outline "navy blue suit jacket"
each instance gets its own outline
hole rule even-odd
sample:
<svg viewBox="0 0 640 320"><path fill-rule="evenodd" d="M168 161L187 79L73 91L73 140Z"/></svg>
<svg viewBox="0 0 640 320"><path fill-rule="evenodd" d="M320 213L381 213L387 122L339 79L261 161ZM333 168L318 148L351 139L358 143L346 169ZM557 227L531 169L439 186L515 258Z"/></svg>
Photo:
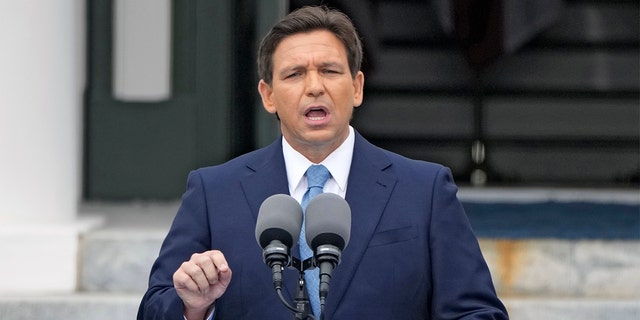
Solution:
<svg viewBox="0 0 640 320"><path fill-rule="evenodd" d="M462 207L456 196L457 189L447 168L427 162L412 160L376 147L357 133L346 196L352 212L352 226L350 242L343 252L341 262L333 272L326 308L325 320L453 319L507 319L505 308L496 295L488 269ZM271 272L262 260L262 250L254 239L255 223L261 203L272 194L289 194L281 143L280 138L270 146L244 155L218 166L203 168L190 173L182 203L151 272L149 289L141 302L138 319L182 319L182 304L172 285L172 274L194 253L217 249L223 252L233 272L231 283L226 292L216 303L216 319L231 320L254 319L292 319L292 315L280 302L273 288ZM288 269L285 273L285 297L291 301L298 276L297 271Z"/></svg>

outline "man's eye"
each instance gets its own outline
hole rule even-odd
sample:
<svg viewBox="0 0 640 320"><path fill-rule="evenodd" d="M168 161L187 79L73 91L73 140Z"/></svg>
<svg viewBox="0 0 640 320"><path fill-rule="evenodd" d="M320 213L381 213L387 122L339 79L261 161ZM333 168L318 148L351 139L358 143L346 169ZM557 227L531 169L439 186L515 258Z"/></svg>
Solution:
<svg viewBox="0 0 640 320"><path fill-rule="evenodd" d="M291 73L284 78L293 78L298 76L302 74L299 72L294 72L292 73Z"/></svg>

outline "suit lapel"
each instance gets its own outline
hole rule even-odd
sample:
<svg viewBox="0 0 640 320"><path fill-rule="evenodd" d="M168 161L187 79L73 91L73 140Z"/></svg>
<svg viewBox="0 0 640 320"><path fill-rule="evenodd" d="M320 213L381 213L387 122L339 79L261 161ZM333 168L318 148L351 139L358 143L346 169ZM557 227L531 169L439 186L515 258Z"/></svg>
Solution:
<svg viewBox="0 0 640 320"><path fill-rule="evenodd" d="M396 183L396 176L385 171L391 164L390 160L376 147L367 142L363 137L356 133L356 138L352 163L348 181L346 199L351 208L352 222L350 241L342 255L342 260L332 276L331 287L326 309L328 318L335 312L353 277L375 231L387 202Z"/></svg>
<svg viewBox="0 0 640 320"><path fill-rule="evenodd" d="M250 207L256 221L259 209L263 201L270 196L276 194L289 194L288 184L282 149L282 144L281 139L277 139L274 143L258 152L254 158L254 161L247 164L248 173L241 179L241 183L246 200Z"/></svg>
<svg viewBox="0 0 640 320"><path fill-rule="evenodd" d="M248 173L241 180L241 184L244 192L245 198L251 210L254 222L257 220L260 206L265 199L275 194L289 194L288 182L282 149L282 139L280 138L269 146L261 150L256 156L254 161L247 164ZM298 278L298 272L288 267L284 272L285 286L283 291L285 296L292 300L293 295ZM291 247L291 252L298 252L298 246Z"/></svg>

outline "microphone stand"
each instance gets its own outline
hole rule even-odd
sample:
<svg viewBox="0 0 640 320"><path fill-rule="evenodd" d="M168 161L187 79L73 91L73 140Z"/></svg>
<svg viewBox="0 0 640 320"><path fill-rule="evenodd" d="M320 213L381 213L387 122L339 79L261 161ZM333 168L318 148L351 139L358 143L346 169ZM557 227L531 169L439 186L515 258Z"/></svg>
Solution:
<svg viewBox="0 0 640 320"><path fill-rule="evenodd" d="M310 304L308 294L306 288L306 283L304 277L304 271L308 269L313 267L312 258L307 259L303 261L291 256L291 266L299 271L299 277L294 299L294 303L296 311L294 313L294 320L316 320L311 311Z"/></svg>
<svg viewBox="0 0 640 320"><path fill-rule="evenodd" d="M308 293L306 291L306 285L304 279L304 273L300 272L298 283L295 294L294 301L294 305L297 312L294 313L294 320L307 320L310 313Z"/></svg>

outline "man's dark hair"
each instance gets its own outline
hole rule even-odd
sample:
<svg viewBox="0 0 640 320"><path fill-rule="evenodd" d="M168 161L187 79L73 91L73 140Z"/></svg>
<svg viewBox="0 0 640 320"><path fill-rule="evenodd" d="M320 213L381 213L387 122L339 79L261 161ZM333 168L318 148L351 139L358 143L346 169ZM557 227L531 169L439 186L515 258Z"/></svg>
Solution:
<svg viewBox="0 0 640 320"><path fill-rule="evenodd" d="M296 10L286 16L275 25L263 39L260 45L258 53L258 76L271 86L273 78L273 55L277 47L283 39L291 35L302 33L306 33L319 30L326 30L332 32L343 44L346 50L351 75L355 78L356 74L360 70L363 54L362 44L358 35L350 19L343 13L334 9L330 9L325 6L308 6Z"/></svg>

